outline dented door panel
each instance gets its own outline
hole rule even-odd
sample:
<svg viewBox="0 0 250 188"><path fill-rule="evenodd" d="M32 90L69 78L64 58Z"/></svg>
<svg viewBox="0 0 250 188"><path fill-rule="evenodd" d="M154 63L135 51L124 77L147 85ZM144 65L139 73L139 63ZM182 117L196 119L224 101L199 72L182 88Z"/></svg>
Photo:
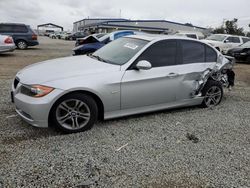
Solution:
<svg viewBox="0 0 250 188"><path fill-rule="evenodd" d="M204 71L205 73L208 69L212 69L215 65L215 63L193 63L195 64L191 64L179 65L178 73L179 75L179 86L177 87L176 98L177 101L182 100L193 98L195 97L196 92L203 77Z"/></svg>

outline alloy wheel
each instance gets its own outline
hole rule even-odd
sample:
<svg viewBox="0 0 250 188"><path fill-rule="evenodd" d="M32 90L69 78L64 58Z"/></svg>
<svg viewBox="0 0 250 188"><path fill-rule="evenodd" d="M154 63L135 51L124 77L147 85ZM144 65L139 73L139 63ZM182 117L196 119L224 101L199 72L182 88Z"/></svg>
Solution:
<svg viewBox="0 0 250 188"><path fill-rule="evenodd" d="M19 43L18 41L18 48L20 49L24 49L28 46L27 45L24 41L20 41Z"/></svg>
<svg viewBox="0 0 250 188"><path fill-rule="evenodd" d="M221 88L220 88L217 86L212 86L207 92L205 96L205 103L207 107L211 107L215 106L219 104L222 96L222 93Z"/></svg>
<svg viewBox="0 0 250 188"><path fill-rule="evenodd" d="M56 118L59 124L63 127L70 130L77 130L82 128L87 125L90 119L90 110L87 104L80 100L76 99L71 99L69 100L63 101L63 102L59 104L56 110Z"/></svg>

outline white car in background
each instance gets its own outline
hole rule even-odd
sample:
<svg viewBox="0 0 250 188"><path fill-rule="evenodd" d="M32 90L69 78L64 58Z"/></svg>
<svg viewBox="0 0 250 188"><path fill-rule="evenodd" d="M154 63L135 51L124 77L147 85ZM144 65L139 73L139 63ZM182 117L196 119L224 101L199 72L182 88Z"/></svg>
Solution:
<svg viewBox="0 0 250 188"><path fill-rule="evenodd" d="M233 35L223 34L215 34L206 38L203 42L207 43L214 47L218 50L224 54L226 54L229 49L236 47L246 42L250 41L250 38L246 37Z"/></svg>
<svg viewBox="0 0 250 188"><path fill-rule="evenodd" d="M10 52L15 50L16 47L14 42L12 38L12 37L4 35L1 35L0 33L0 53L6 52Z"/></svg>
<svg viewBox="0 0 250 188"><path fill-rule="evenodd" d="M175 36L179 36L191 38L199 40L199 38L198 34L194 33L176 33Z"/></svg>

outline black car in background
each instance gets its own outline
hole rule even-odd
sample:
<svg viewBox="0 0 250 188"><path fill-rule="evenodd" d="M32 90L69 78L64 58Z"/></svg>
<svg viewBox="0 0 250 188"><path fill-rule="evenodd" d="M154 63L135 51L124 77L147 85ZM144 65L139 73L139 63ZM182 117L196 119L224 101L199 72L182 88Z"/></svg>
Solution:
<svg viewBox="0 0 250 188"><path fill-rule="evenodd" d="M235 61L241 62L245 62L250 63L250 41L247 42L235 48L233 48L229 50L228 49L227 55L230 56L234 57L237 60Z"/></svg>
<svg viewBox="0 0 250 188"><path fill-rule="evenodd" d="M37 35L30 27L30 26L24 24L8 23L0 23L0 34L7 35L12 37L16 46L20 49L25 49L29 46L34 46L39 44L39 43L37 39Z"/></svg>
<svg viewBox="0 0 250 188"><path fill-rule="evenodd" d="M83 38L77 38L76 41L75 45L76 47L80 45L88 43L92 43L98 41L98 39L99 39L107 34L105 33L99 33L95 34L89 35Z"/></svg>
<svg viewBox="0 0 250 188"><path fill-rule="evenodd" d="M76 40L78 38L83 38L87 36L84 32L76 32L74 33L73 33L69 35L68 35L66 39L69 40Z"/></svg>

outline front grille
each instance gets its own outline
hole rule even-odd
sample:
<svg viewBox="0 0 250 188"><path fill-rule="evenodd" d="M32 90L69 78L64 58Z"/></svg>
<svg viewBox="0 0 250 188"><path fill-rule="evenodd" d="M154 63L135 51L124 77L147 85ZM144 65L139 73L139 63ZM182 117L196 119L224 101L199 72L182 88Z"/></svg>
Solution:
<svg viewBox="0 0 250 188"><path fill-rule="evenodd" d="M16 88L20 81L19 78L16 77L14 81L14 87L16 90Z"/></svg>

